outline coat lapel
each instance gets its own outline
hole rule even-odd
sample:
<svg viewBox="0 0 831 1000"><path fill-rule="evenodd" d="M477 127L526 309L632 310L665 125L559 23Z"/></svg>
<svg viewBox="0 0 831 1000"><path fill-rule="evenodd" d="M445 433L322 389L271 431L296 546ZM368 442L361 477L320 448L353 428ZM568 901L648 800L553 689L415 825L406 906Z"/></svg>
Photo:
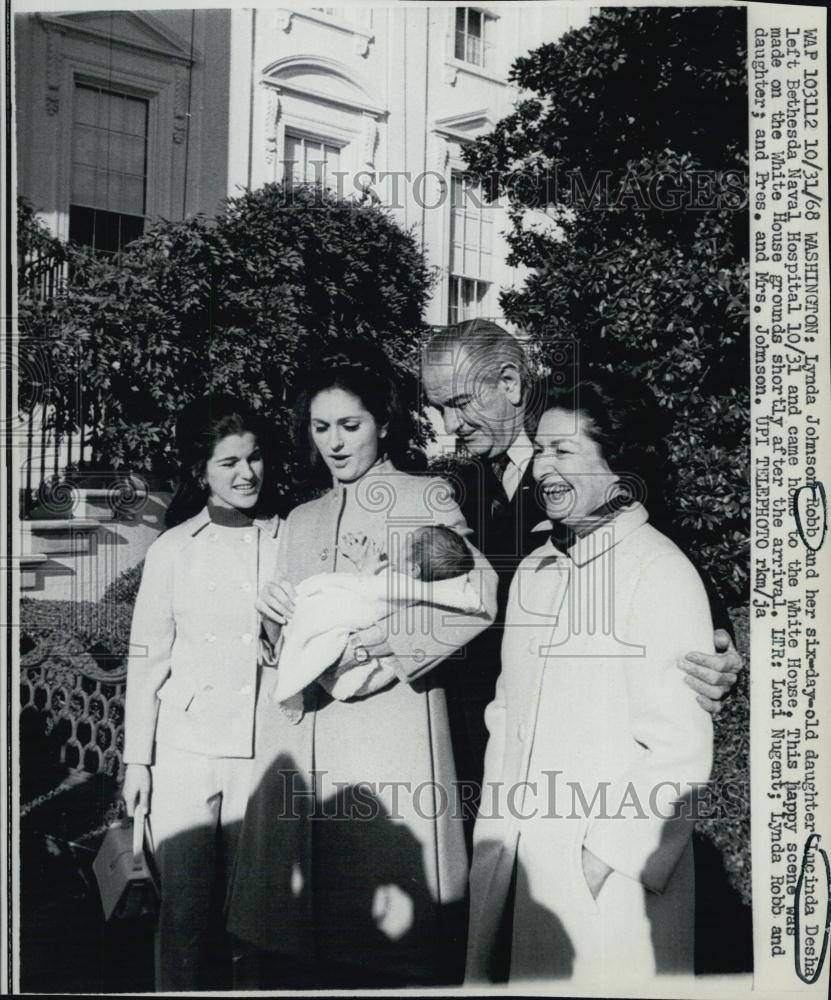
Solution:
<svg viewBox="0 0 831 1000"><path fill-rule="evenodd" d="M536 486L532 472L533 463L529 462L526 466L513 498L509 507L521 549L520 556L524 556L531 552L539 544L539 540L531 534L533 528L543 515L536 501Z"/></svg>

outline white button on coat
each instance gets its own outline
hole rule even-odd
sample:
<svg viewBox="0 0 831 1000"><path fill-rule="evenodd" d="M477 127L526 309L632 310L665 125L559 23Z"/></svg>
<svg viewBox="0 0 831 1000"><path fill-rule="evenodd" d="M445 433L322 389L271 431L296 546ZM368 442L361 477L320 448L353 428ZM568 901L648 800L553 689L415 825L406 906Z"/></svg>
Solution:
<svg viewBox="0 0 831 1000"><path fill-rule="evenodd" d="M253 601L260 581L269 578L277 551L277 522L262 523L240 530L212 525L207 508L158 537L150 547L145 558L141 592L133 618L133 646L145 648L131 659L124 756L133 762L150 763L156 742L211 756L244 757L252 755L257 668L258 623ZM173 680L162 701L156 695L169 677ZM245 532L252 536L249 545L240 540ZM206 680L213 685L213 691L203 693ZM251 686L251 694L239 694L245 685Z"/></svg>

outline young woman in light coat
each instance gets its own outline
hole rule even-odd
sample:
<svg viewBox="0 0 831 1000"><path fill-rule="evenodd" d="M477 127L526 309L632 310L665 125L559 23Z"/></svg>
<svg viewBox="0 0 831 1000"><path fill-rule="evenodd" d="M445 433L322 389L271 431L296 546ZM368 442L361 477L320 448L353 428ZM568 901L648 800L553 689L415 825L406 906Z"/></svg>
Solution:
<svg viewBox="0 0 831 1000"><path fill-rule="evenodd" d="M206 941L218 862L230 863L248 794L253 745L259 621L254 603L258 588L270 577L276 554L278 518L266 515L264 439L256 419L238 399L214 394L194 401L178 417L176 438L182 468L179 487L167 513L167 528L147 552L132 622L127 683L124 757L126 768L123 794L130 816L139 802L148 810L161 889L161 907L156 939L156 989L161 992L216 988L216 982L204 982Z"/></svg>
<svg viewBox="0 0 831 1000"><path fill-rule="evenodd" d="M629 386L616 376L613 382L592 382L552 393L535 433L534 479L554 528L550 538L522 562L511 586L498 691L486 714L490 736L485 763L485 791L475 829L467 971L469 982L489 981L510 942L509 982L563 980L562 989L615 990L629 977L641 982L663 973L693 973L694 907L691 806L695 785L709 779L712 755L712 723L676 664L688 649L706 648L713 631L705 588L687 557L650 523L645 504L659 505L650 470L665 473L654 438L658 424L643 388Z"/></svg>
<svg viewBox="0 0 831 1000"><path fill-rule="evenodd" d="M276 667L264 670L257 715L255 771L229 899L228 927L237 938L264 953L250 986L327 988L457 982L463 974L467 870L462 807L453 800L455 773L444 692L431 681L430 669L453 654L464 671L464 645L494 619L496 574L474 549L473 585L481 588L483 613L468 616L428 606L407 607L372 627L353 634L350 651L335 669L342 671L376 656L382 670L370 695L339 702L329 695L325 674L288 706L271 697L280 664L280 641L266 656ZM293 509L281 531L273 582L259 601L264 618L283 625L292 615L294 586L317 572L357 570L338 550L347 535L365 536L393 561L406 551L408 534L422 525L444 524L464 532L465 522L444 481L408 474L400 469L409 441L410 422L391 372L376 353L349 351L313 364L297 407L298 446L329 476L331 487L322 497Z"/></svg>

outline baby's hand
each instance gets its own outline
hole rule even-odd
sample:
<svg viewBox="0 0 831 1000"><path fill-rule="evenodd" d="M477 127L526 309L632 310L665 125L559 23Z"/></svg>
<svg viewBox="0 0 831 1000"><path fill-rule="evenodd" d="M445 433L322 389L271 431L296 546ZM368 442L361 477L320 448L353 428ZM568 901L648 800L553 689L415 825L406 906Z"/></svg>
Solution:
<svg viewBox="0 0 831 1000"><path fill-rule="evenodd" d="M368 539L364 536L359 537L350 533L342 535L339 542L339 551L346 558L353 562L358 569L362 570L367 548Z"/></svg>
<svg viewBox="0 0 831 1000"><path fill-rule="evenodd" d="M365 535L358 536L348 532L341 539L339 545L340 552L354 564L360 573L367 575L373 575L381 571L386 565L386 556L377 544Z"/></svg>

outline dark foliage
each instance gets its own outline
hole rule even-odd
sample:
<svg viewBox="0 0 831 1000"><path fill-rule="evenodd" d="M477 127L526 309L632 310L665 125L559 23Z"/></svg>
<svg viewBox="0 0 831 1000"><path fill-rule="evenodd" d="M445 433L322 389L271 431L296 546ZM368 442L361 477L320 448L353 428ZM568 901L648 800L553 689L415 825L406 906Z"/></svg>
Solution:
<svg viewBox="0 0 831 1000"><path fill-rule="evenodd" d="M211 389L242 396L273 425L277 454L282 456L281 485L285 495L290 492L290 409L295 378L313 352L334 341L356 337L381 344L399 373L414 376L423 307L432 279L413 236L401 230L382 208L340 200L316 187L271 185L230 200L215 221L198 217L175 223L160 222L115 260L94 257L80 248L67 247L71 278L66 288L29 316L29 324L49 356L52 392L63 413L72 413L72 380L82 380L87 410L76 418L98 428L93 442L97 465L165 473L171 467L174 416L188 400ZM21 234L32 234L32 211L23 206Z"/></svg>
<svg viewBox="0 0 831 1000"><path fill-rule="evenodd" d="M504 313L532 334L542 370L556 368L563 340L578 359L581 375L591 367L629 372L649 383L675 424L669 440L677 478L674 520L678 534L731 601L743 599L747 588L749 418L746 57L745 16L743 8L606 8L584 27L515 61L511 76L527 96L467 153L469 168L483 179L489 196L508 195L512 219L511 260L531 269L524 288L502 293Z"/></svg>
<svg viewBox="0 0 831 1000"><path fill-rule="evenodd" d="M21 648L26 652L38 650L44 657L59 660L62 666L98 665L106 670L120 671L127 653L134 598L123 603L103 600L99 602L55 601L22 599L20 606L21 628ZM112 588L120 585L117 580Z"/></svg>
<svg viewBox="0 0 831 1000"><path fill-rule="evenodd" d="M695 828L714 845L720 857L730 885L745 905L750 905L751 895L750 809L750 735L749 728L750 706L750 652L749 611L747 607L733 609L731 616L736 638L736 647L742 658L743 668L735 687L726 699L722 710L714 721L715 750L711 783L711 793Z"/></svg>
<svg viewBox="0 0 831 1000"><path fill-rule="evenodd" d="M144 562L143 561L121 573L106 589L101 598L101 604L107 606L119 605L131 615L141 580Z"/></svg>

